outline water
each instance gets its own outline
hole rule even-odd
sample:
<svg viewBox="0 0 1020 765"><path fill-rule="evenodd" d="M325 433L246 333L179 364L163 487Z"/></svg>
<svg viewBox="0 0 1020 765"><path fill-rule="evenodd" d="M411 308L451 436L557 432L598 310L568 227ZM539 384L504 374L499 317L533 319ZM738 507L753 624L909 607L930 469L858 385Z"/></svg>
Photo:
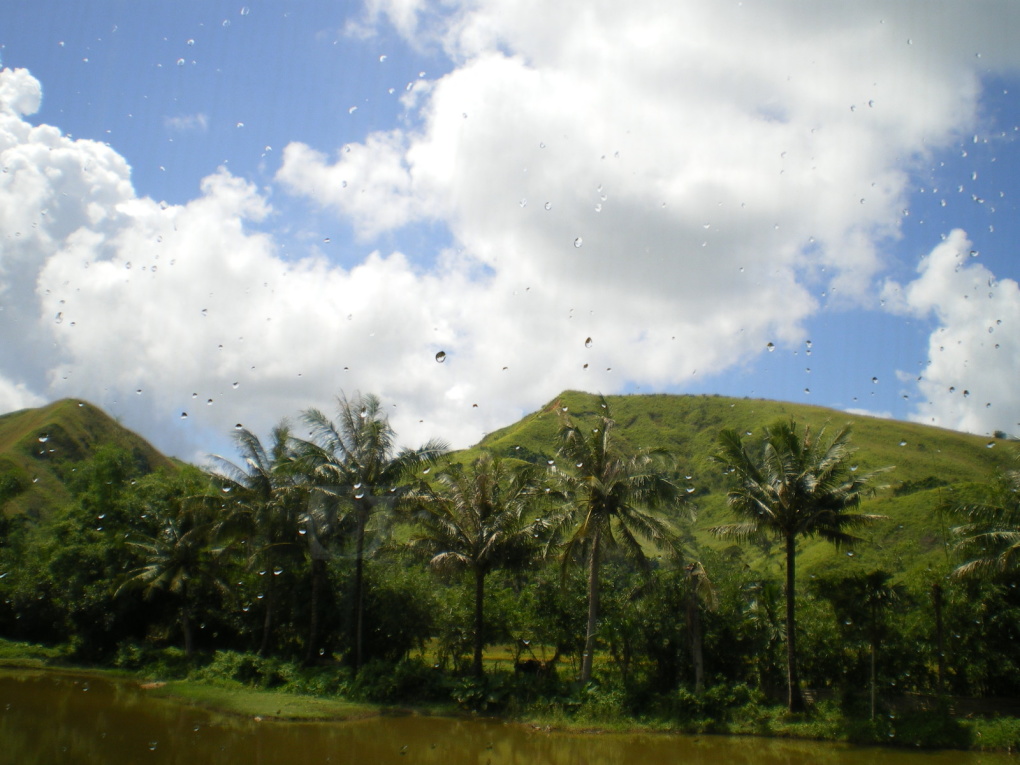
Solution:
<svg viewBox="0 0 1020 765"><path fill-rule="evenodd" d="M153 697L133 683L37 671L0 671L0 763L15 765L94 764L163 764L272 765L276 763L314 763L464 765L519 765L544 762L559 765L677 765L717 765L731 762L740 765L848 765L864 761L874 765L998 765L1013 761L1006 755L863 748L822 743L712 736L690 737L647 734L578 735L554 733L495 722L407 716L329 723L282 723L219 715L201 709Z"/></svg>

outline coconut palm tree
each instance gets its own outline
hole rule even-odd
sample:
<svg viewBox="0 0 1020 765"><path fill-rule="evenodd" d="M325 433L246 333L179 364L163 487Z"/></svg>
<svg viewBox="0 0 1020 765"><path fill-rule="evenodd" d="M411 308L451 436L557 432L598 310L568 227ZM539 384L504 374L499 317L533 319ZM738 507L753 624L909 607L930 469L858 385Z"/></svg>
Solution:
<svg viewBox="0 0 1020 765"><path fill-rule="evenodd" d="M295 555L300 549L299 520L306 504L306 492L296 459L289 425L284 420L273 429L271 442L268 449L253 432L244 428L235 431L234 436L243 464L239 465L217 455L212 456L219 493L211 502L220 504L226 511L218 524L218 533L229 539L242 541L246 544L249 565L257 566L266 582L263 598L265 610L261 642L259 651L263 656L268 651L274 624L277 603L275 581L282 568L280 564L285 554Z"/></svg>
<svg viewBox="0 0 1020 765"><path fill-rule="evenodd" d="M424 556L434 570L471 571L475 580L473 673L480 678L483 674L482 656L485 639L484 628L484 589L486 577L492 570L524 566L537 552L540 532L545 528L542 521L528 518L529 511L538 497L543 496L537 467L529 464L513 469L497 457L486 452L467 468L455 464L437 477L434 485L423 484L408 497L418 526L408 542L411 549Z"/></svg>
<svg viewBox="0 0 1020 765"><path fill-rule="evenodd" d="M957 550L970 559L955 569L954 576L961 577L998 574L1017 570L1020 566L1020 468L1004 472L997 480L987 502L958 506L952 510L955 515L965 518L966 522L954 528L952 532L958 536ZM1020 451L1015 457L1020 462Z"/></svg>
<svg viewBox="0 0 1020 765"><path fill-rule="evenodd" d="M657 545L667 544L674 535L673 525L667 518L648 512L652 510L675 510L681 504L684 492L673 479L672 467L664 453L645 451L634 454L625 454L614 437L616 424L604 398L600 398L601 413L591 422L578 425L562 414L559 452L568 469L560 474L567 503L563 512L554 520L553 529L567 536L561 547L564 567L583 558L587 567L588 591L588 613L580 680L587 683L591 676L599 614L599 567L605 552L616 548L646 566L647 560L639 537Z"/></svg>
<svg viewBox="0 0 1020 765"><path fill-rule="evenodd" d="M786 588L787 701L790 712L803 711L804 703L797 668L796 637L796 545L801 537L820 537L838 547L858 541L850 532L881 518L857 512L863 497L872 489L872 482L878 472L860 473L851 465L850 426L843 427L828 439L823 428L816 438L807 427L800 433L795 423L782 421L766 427L761 441L748 447L735 430L727 429L720 433L717 452L713 457L730 477L732 484L727 496L728 506L743 521L714 528L716 534L741 540L773 536L785 546Z"/></svg>
<svg viewBox="0 0 1020 765"><path fill-rule="evenodd" d="M301 445L301 460L305 470L319 490L328 492L346 502L353 516L355 528L354 623L354 647L353 664L355 671L361 666L363 657L364 565L366 529L370 519L378 508L392 505L406 490L407 479L431 467L449 448L443 441L433 440L416 449L396 449L394 432L377 396L357 394L349 399L342 393L337 399L337 422L332 421L318 409L305 410L303 417L311 432L311 440Z"/></svg>

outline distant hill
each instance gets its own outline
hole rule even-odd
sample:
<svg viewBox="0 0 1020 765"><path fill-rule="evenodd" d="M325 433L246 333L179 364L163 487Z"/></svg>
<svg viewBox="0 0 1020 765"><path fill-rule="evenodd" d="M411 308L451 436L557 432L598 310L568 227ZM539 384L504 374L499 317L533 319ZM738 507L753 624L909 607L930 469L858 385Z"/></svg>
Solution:
<svg viewBox="0 0 1020 765"><path fill-rule="evenodd" d="M864 532L872 542L836 557L829 545L806 543L801 556L802 568L866 567L902 571L927 567L945 559L944 542L949 538L947 526L934 513L941 500L971 496L1004 468L1015 467L1016 442L978 436L917 424L852 414L816 406L723 396L650 394L606 397L622 442L633 448L662 447L677 455L700 513L695 532L698 543L721 549L732 544L714 538L706 529L728 520L725 477L710 458L719 432L727 427L752 436L777 420L791 419L816 431L828 425L831 431L851 422L860 471L895 466L879 482L888 485L867 502L864 511L889 517ZM468 460L480 448L507 456L539 463L555 460L561 412L580 423L600 412L599 396L567 390L540 410L503 429L490 433L475 447L458 456Z"/></svg>
<svg viewBox="0 0 1020 765"><path fill-rule="evenodd" d="M175 464L138 435L123 427L98 407L83 401L64 399L39 408L22 410L0 415L0 508L9 515L26 512L42 513L67 501L69 497L64 481L71 464L87 459L96 447L103 445L115 445L131 454L141 472L150 472L162 467L171 468Z"/></svg>

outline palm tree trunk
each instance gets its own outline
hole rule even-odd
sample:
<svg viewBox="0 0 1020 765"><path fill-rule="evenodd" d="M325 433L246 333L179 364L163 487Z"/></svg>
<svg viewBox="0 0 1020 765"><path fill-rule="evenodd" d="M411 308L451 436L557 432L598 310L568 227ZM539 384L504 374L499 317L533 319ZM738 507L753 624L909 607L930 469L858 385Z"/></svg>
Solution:
<svg viewBox="0 0 1020 765"><path fill-rule="evenodd" d="M311 558L311 582L309 634L304 661L305 665L311 665L315 660L316 648L319 638L321 588L325 565L324 561L317 558Z"/></svg>
<svg viewBox="0 0 1020 765"><path fill-rule="evenodd" d="M266 590L264 594L265 606L265 610L261 644L258 652L260 656L264 656L268 653L274 618L275 592L274 594L273 578L269 564L269 560L267 559L266 575L267 583Z"/></svg>
<svg viewBox="0 0 1020 765"><path fill-rule="evenodd" d="M697 590L697 581L695 577L689 574L688 579L689 590L687 599L686 616L688 636L695 681L695 694L700 695L704 689L704 673L703 640L701 625L699 601Z"/></svg>
<svg viewBox="0 0 1020 765"><path fill-rule="evenodd" d="M805 708L804 700L799 681L796 660L795 582L796 540L794 534L786 534L786 609L787 675L788 689L788 711L793 712L802 712Z"/></svg>
<svg viewBox="0 0 1020 765"><path fill-rule="evenodd" d="M184 640L184 648L186 657L191 657L194 651L193 638L190 615L190 604L188 600L187 584L183 584L181 595L182 599L181 614L181 623Z"/></svg>
<svg viewBox="0 0 1020 765"><path fill-rule="evenodd" d="M475 676L481 678L483 674L483 667L482 663L484 638L484 583L485 573L482 568L475 568L475 586L474 647L473 671Z"/></svg>
<svg viewBox="0 0 1020 765"><path fill-rule="evenodd" d="M354 639L355 647L353 669L356 674L362 664L363 656L363 586L364 552L365 518L364 514L359 508L356 547L356 561L354 587L355 593L354 605L355 617L355 632Z"/></svg>
<svg viewBox="0 0 1020 765"><path fill-rule="evenodd" d="M588 613L585 645L582 660L580 680L582 684L587 682L591 679L597 625L599 610L599 549L600 535L597 530L591 544L589 563L588 584Z"/></svg>

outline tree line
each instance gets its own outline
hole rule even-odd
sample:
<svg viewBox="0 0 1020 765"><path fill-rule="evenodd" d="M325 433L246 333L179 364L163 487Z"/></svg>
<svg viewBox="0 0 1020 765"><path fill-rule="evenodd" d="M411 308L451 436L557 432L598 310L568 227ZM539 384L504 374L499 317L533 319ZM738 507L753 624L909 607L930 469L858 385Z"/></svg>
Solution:
<svg viewBox="0 0 1020 765"><path fill-rule="evenodd" d="M132 651L178 645L189 662L223 649L299 660L306 666L333 667L352 676L390 676L416 656L419 676L465 677L479 682L500 669L485 654L498 646L505 668L540 677L553 688L616 684L635 713L682 693L700 696L710 686L740 686L801 712L806 689L835 693L874 716L881 696L907 693L997 695L1017 693L1015 645L1020 605L1015 578L1020 542L1020 471L1008 472L987 490L987 501L932 509L953 519L959 557L912 579L881 570L797 581L798 544L815 536L838 547L860 543L857 531L882 519L860 509L884 471L857 472L849 428L815 433L791 421L776 422L756 437L724 429L712 458L726 477L732 521L710 530L733 545L697 545L693 531L697 513L673 456L661 450L627 450L604 398L593 415L575 419L562 412L555 460L528 462L486 453L463 465L440 440L401 449L377 396L338 396L335 418L313 409L302 413L302 438L284 421L264 440L243 427L235 431L236 458L215 457L209 472L191 466L140 476L128 453L105 446L66 474L75 500L46 519L18 516L6 520L0 550L0 635L13 639L64 645L77 660L114 664Z"/></svg>

